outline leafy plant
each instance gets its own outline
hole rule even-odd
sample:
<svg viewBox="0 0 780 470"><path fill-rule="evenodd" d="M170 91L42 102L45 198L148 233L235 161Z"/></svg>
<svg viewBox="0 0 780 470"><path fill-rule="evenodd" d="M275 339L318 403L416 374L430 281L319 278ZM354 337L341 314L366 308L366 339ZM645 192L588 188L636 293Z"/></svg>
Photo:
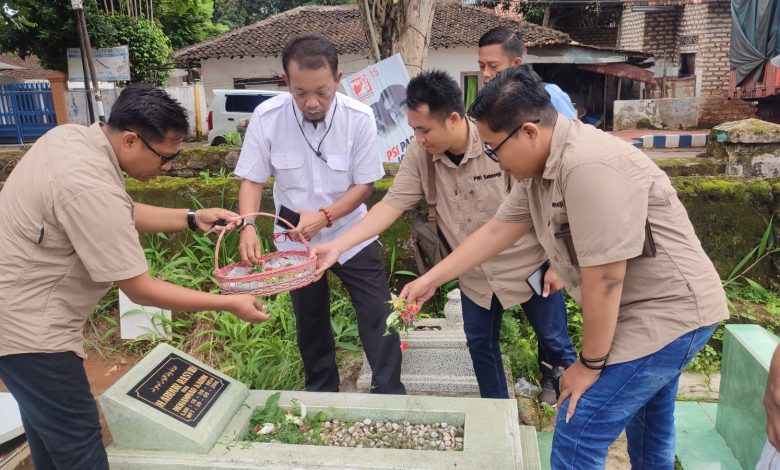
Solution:
<svg viewBox="0 0 780 470"><path fill-rule="evenodd" d="M241 140L240 133L237 131L234 131L230 132L224 136L226 144L226 145L237 146L241 145Z"/></svg>
<svg viewBox="0 0 780 470"><path fill-rule="evenodd" d="M296 399L291 400L291 404L287 410L279 405L280 391L269 396L263 406L255 409L249 422L249 431L246 436L246 441L257 442L274 442L292 444L320 444L319 436L322 424L325 420L324 412L319 412L313 416L308 416L305 406Z"/></svg>
<svg viewBox="0 0 780 470"><path fill-rule="evenodd" d="M754 291L757 294L764 298L768 296L767 289L745 275L767 258L780 251L780 247L774 247L773 228L773 216L767 222L765 230L759 243L748 252L737 264L723 282L724 288L740 280L744 280Z"/></svg>
<svg viewBox="0 0 780 470"><path fill-rule="evenodd" d="M500 334L500 347L501 353L509 358L513 379L523 377L531 383L538 383L538 368L536 335L522 312L522 307L517 306L509 309L502 318Z"/></svg>

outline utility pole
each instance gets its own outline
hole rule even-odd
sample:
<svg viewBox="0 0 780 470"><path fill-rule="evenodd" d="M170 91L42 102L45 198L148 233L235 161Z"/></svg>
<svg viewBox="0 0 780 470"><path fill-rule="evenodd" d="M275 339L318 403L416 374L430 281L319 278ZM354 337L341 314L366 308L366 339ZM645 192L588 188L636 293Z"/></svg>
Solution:
<svg viewBox="0 0 780 470"><path fill-rule="evenodd" d="M86 53L84 45L84 32L78 14L76 14L76 23L79 36L79 45L82 64L84 86L90 125L95 122L94 108L93 107L91 89L88 70Z"/></svg>
<svg viewBox="0 0 780 470"><path fill-rule="evenodd" d="M71 0L72 6L76 14L77 21L80 25L81 39L87 60L87 67L90 73L92 84L94 91L95 104L100 122L106 122L103 106L102 97L100 90L95 67L94 59L83 9L82 0ZM85 84L88 78L85 76Z"/></svg>

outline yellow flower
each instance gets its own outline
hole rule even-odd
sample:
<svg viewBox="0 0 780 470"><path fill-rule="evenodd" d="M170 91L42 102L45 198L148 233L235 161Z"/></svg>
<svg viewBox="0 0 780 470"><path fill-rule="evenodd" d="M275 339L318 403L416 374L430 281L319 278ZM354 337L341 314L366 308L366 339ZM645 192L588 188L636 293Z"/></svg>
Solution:
<svg viewBox="0 0 780 470"><path fill-rule="evenodd" d="M398 311L402 310L405 306L405 302L403 298L395 295L396 294L391 294L391 299L390 303L393 308L393 310Z"/></svg>

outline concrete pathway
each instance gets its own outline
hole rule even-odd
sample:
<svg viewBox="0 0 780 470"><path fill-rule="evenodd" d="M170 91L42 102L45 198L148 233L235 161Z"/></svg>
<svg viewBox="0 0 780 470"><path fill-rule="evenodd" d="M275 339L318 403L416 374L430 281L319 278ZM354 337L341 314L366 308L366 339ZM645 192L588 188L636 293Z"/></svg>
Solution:
<svg viewBox="0 0 780 470"><path fill-rule="evenodd" d="M695 158L706 151L704 147L693 147L691 148L680 148L676 149L672 148L658 148L642 149L645 154L654 160L671 159L684 159Z"/></svg>
<svg viewBox="0 0 780 470"><path fill-rule="evenodd" d="M625 140L631 142L644 136L651 135L679 135L684 134L707 135L709 134L709 130L659 130L637 129L632 130L614 131L609 131L609 133Z"/></svg>

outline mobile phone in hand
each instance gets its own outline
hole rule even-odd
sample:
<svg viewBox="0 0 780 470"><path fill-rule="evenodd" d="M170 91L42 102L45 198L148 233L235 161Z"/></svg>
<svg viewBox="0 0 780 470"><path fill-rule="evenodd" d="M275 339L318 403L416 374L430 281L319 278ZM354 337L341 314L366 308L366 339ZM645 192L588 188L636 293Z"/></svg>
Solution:
<svg viewBox="0 0 780 470"><path fill-rule="evenodd" d="M283 205L280 205L279 211L277 215L282 218L288 221L293 227L297 227L300 221L300 214L294 211ZM283 222L277 219L275 224L285 230L290 230L290 227Z"/></svg>
<svg viewBox="0 0 780 470"><path fill-rule="evenodd" d="M546 260L540 267L527 277L526 281L534 293L538 296L542 296L543 292L545 274L549 268L550 264L549 260Z"/></svg>

